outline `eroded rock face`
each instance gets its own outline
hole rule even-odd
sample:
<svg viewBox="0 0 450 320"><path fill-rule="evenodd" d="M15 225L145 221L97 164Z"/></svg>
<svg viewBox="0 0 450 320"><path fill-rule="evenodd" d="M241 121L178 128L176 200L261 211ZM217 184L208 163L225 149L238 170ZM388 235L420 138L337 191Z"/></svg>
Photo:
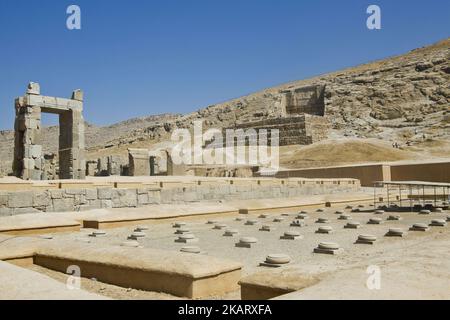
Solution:
<svg viewBox="0 0 450 320"><path fill-rule="evenodd" d="M324 102L323 114L331 124L333 137L347 137L378 138L390 141L413 141L428 138L448 139L450 134L447 126L450 121L449 103L450 99L450 38L431 46L414 50L407 54L306 80L298 81L272 88L220 104L212 105L187 115L175 115L169 114L128 120L112 126L101 128L86 124L86 141L88 154L106 147L112 149L111 154L115 153L114 147L132 147L136 143L143 141L157 142L170 139L171 134L175 128L191 128L195 120L204 120L203 129L235 127L237 123L243 123L283 117L287 111L297 111L296 107L290 103L283 109L283 92L295 92L299 88L309 87L324 88L322 93L319 89L317 96L323 96ZM0 136L0 175L10 172L13 149L13 132L3 131ZM42 129L43 137L47 143L44 147L44 152L57 152L57 127Z"/></svg>
<svg viewBox="0 0 450 320"><path fill-rule="evenodd" d="M323 95L324 103L323 115L331 122L333 136L368 137L395 140L407 130L411 140L423 138L423 133L428 138L449 136L445 126L449 118L449 108L450 90L448 86L450 79L450 38L435 45L415 50L408 54L307 80L294 82L287 85L269 89L244 97L208 107L189 114L166 119L157 124L144 128L137 128L126 136L111 142L113 144L122 144L142 139L167 139L174 128L190 128L195 120L203 119L204 130L210 127L234 127L238 123L243 123L283 117L287 111L309 111L304 108L296 109L294 105L297 98L287 104L283 102L286 92L296 92L297 88L319 88L317 98ZM322 114L322 108L317 108L313 113Z"/></svg>

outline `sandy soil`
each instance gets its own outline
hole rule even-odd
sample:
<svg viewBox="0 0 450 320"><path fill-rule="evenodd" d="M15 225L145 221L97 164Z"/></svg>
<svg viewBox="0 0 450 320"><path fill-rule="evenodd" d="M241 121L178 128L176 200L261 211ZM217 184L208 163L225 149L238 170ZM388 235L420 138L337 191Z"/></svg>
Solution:
<svg viewBox="0 0 450 320"><path fill-rule="evenodd" d="M308 146L298 146L280 147L280 166L284 168L303 168L327 166L333 166L379 162L392 162L410 160L431 161L447 159L450 152L450 142L446 141L425 141L408 146L402 144L401 148L393 148L390 142L377 139L370 139L340 138L327 140Z"/></svg>

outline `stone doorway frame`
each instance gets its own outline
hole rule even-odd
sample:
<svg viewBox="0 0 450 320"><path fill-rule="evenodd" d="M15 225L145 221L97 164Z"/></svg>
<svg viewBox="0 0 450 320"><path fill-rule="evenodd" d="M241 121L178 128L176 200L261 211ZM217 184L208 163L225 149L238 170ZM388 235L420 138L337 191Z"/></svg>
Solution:
<svg viewBox="0 0 450 320"><path fill-rule="evenodd" d="M41 112L59 115L59 146L58 150L59 160L59 179L85 179L85 147L84 122L82 114L83 108L83 92L80 90L73 91L71 99L44 96L40 95L40 84L31 82L28 86L25 96L15 99L15 139L13 169L14 175L25 180L41 180L45 179L44 173L44 166L43 143L41 135Z"/></svg>

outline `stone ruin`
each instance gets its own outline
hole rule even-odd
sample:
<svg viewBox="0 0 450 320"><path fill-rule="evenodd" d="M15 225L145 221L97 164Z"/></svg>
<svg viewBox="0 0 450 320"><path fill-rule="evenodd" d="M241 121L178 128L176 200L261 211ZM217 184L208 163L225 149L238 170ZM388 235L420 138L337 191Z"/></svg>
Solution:
<svg viewBox="0 0 450 320"><path fill-rule="evenodd" d="M128 176L156 176L160 175L177 176L185 176L187 171L186 166L174 164L168 150L150 151L146 149L129 148L128 151L129 162L128 167Z"/></svg>
<svg viewBox="0 0 450 320"><path fill-rule="evenodd" d="M163 151L150 152L146 149L128 149L128 159L115 155L110 155L94 160L85 161L84 122L82 115L83 105L83 94L81 90L74 91L71 99L49 97L40 95L40 87L38 83L30 83L25 96L16 99L15 146L13 167L14 175L26 180L83 179L87 176L118 176L193 175L245 177L253 175L254 168L248 167L229 168L225 167L180 166L173 163L167 153ZM277 108L277 112L271 117L260 120L240 123L236 123L232 129L242 129L255 134L264 129L279 129L279 146L298 144L303 145L308 145L327 138L329 128L329 124L325 117L325 85L313 85L288 90L280 91L281 96ZM58 114L60 123L59 150L57 155L44 154L41 138L41 112ZM212 141L206 143L205 147L223 147ZM269 130L267 138L269 143L272 138ZM247 129L256 129L251 132ZM249 140L253 137L248 136Z"/></svg>
<svg viewBox="0 0 450 320"><path fill-rule="evenodd" d="M325 85L311 85L311 86L291 88L292 89L280 91L281 101L278 103L276 113L272 116L261 120L242 122L236 122L233 127L223 129L223 135L227 129L232 129L237 130L242 129L247 132L247 140L253 139L252 134L259 134L260 130L266 129L268 130L279 129L279 146L294 145L308 145L326 139L331 126L325 115ZM222 146L212 140L207 143L208 148L217 148ZM272 138L269 131L267 134L267 140L269 144ZM254 129L253 133L247 129Z"/></svg>
<svg viewBox="0 0 450 320"><path fill-rule="evenodd" d="M176 164L174 163L168 150L150 151L148 149L128 148L128 171L126 175L131 176L194 176L217 177L232 177L251 178L258 171L259 167L255 166L237 165L230 166L228 165L192 165Z"/></svg>
<svg viewBox="0 0 450 320"><path fill-rule="evenodd" d="M311 86L301 87L288 90L281 91L282 96L281 107L281 111L283 116L290 116L294 115L307 114L319 116L323 117L325 114L325 85L313 85Z"/></svg>
<svg viewBox="0 0 450 320"><path fill-rule="evenodd" d="M129 172L128 172L130 176L148 176L152 175L151 164L151 158L147 149L132 149L128 149L129 161Z"/></svg>
<svg viewBox="0 0 450 320"><path fill-rule="evenodd" d="M14 175L25 180L47 180L46 158L43 153L43 143L41 135L41 112L59 115L59 148L58 152L59 164L59 179L84 179L86 167L85 158L85 145L83 112L83 93L80 89L73 92L71 99L44 96L40 95L40 84L31 82L28 86L25 96L17 98L15 102L15 139L13 169Z"/></svg>

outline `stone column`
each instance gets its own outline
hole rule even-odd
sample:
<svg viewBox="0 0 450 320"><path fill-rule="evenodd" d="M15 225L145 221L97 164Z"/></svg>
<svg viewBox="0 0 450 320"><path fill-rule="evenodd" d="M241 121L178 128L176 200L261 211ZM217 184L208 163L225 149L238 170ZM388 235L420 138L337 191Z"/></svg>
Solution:
<svg viewBox="0 0 450 320"><path fill-rule="evenodd" d="M84 121L82 114L82 109L71 109L60 114L59 120L60 126L59 147L60 179L85 179L85 171L86 167L85 156ZM77 89L72 95L72 100L82 101L83 95L81 91Z"/></svg>
<svg viewBox="0 0 450 320"><path fill-rule="evenodd" d="M73 179L85 179L85 169L86 165L85 154L85 136L84 121L81 110L73 110L73 116L72 120L73 122L72 133L73 139L72 143L73 165Z"/></svg>
<svg viewBox="0 0 450 320"><path fill-rule="evenodd" d="M15 104L16 113L15 124L15 146L13 166L13 171L16 176L26 180L42 180L44 160L43 161L41 134L41 108L36 106L31 106L28 102L33 95L38 96L40 92L39 84L35 83L29 83L25 97L17 98Z"/></svg>

